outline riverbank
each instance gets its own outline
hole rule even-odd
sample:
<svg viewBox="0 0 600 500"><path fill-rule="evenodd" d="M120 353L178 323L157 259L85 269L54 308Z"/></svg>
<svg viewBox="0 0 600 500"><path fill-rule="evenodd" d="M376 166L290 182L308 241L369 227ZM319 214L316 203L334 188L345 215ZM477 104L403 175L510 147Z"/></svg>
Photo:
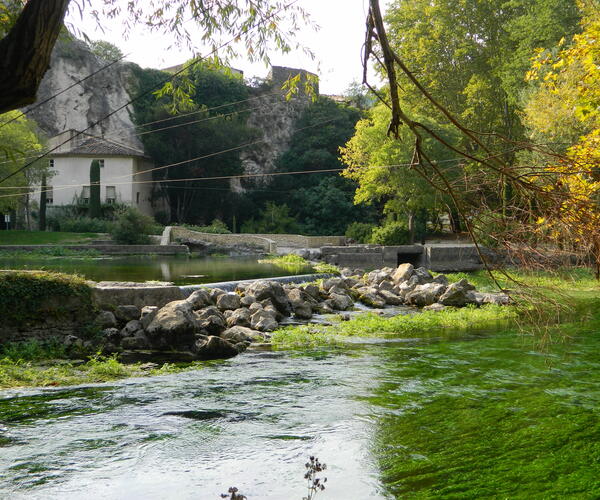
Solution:
<svg viewBox="0 0 600 500"><path fill-rule="evenodd" d="M270 344L260 348L287 349L309 349L326 345L344 346L350 337L419 338L443 337L452 338L478 331L533 325L532 308L520 303L506 306L487 304L480 307L448 308L444 310L415 312L386 317L379 314L367 313L356 315L350 319L343 312L327 316L329 325L318 324L283 327L270 333ZM127 364L119 362L116 356L91 355L81 344L76 351L66 352L64 345L50 342L31 341L26 343L5 344L0 351L0 388L27 386L54 386L105 382L124 378L163 374L186 370L200 369L210 362L198 361L191 363L137 363ZM598 319L596 314L590 311L590 305L600 301L600 288L587 270L570 270L554 275L547 273L514 273L514 277L527 286L536 286L538 291L550 299L560 298L564 308L562 315L557 319L555 310L548 310L548 319L555 324L561 321L573 320L573 315L579 315L579 322L571 322L572 325ZM467 278L482 291L492 290L493 282L484 272L446 275L451 283ZM496 278L507 284L506 278L497 273ZM559 326L554 332L561 332ZM69 356L78 358L69 360Z"/></svg>

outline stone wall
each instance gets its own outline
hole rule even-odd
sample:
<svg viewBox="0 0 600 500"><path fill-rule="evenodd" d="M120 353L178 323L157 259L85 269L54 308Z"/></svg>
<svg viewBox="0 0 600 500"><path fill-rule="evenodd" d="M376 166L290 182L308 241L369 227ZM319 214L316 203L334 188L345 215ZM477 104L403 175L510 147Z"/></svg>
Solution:
<svg viewBox="0 0 600 500"><path fill-rule="evenodd" d="M433 271L440 272L451 272L479 270L483 267L476 249L473 245L460 244L452 245L413 245L391 246L366 245L344 246L326 246L322 248L322 256L326 262L343 267L373 269L384 267L395 267L403 263L410 263L417 267L423 266Z"/></svg>
<svg viewBox="0 0 600 500"><path fill-rule="evenodd" d="M226 247L244 246L251 247L266 253L276 253L277 249L276 241L260 236L245 234L223 234L203 233L187 229L182 227L172 226L169 233L171 241L197 241L210 243Z"/></svg>

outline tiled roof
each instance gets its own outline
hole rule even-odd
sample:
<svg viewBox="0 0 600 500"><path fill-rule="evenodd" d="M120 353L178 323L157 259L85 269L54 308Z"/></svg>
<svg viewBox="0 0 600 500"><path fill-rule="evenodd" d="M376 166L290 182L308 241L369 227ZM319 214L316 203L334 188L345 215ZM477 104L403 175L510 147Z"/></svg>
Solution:
<svg viewBox="0 0 600 500"><path fill-rule="evenodd" d="M121 144L97 137L89 136L78 145L66 151L62 151L59 155L93 155L102 156L106 155L119 156L134 156L141 157L145 156L144 152Z"/></svg>

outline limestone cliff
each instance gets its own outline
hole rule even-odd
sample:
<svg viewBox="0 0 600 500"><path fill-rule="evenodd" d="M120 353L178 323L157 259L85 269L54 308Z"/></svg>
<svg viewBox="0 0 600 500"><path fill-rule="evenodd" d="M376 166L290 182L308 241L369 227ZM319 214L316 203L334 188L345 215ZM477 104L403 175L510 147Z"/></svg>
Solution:
<svg viewBox="0 0 600 500"><path fill-rule="evenodd" d="M50 137L70 129L81 131L127 103L131 98L127 89L132 76L127 64L116 63L37 108L33 105L23 110L29 118L34 119L45 133ZM60 92L74 83L101 69L109 63L95 56L82 42L61 40L57 43L52 55L51 66L44 78L38 92L38 103ZM142 145L135 133L135 128L126 107L101 122L88 132L94 135L102 136L133 147L137 149L143 149Z"/></svg>

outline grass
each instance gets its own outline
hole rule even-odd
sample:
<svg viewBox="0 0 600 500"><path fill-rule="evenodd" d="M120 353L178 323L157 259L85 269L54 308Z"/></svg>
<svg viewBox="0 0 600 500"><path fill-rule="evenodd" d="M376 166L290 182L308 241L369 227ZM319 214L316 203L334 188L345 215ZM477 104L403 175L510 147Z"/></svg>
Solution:
<svg viewBox="0 0 600 500"><path fill-rule="evenodd" d="M479 308L473 307L467 307L459 309L448 309L441 311L427 311L420 313L385 318L372 313L361 315L349 321L337 323L331 326L310 325L306 326L290 327L275 331L272 336L272 341L275 347L296 347L313 346L321 344L339 344L344 337L385 337L394 336L406 338L411 338L427 336L438 336L446 332L463 332L469 330L489 328L507 324L518 317L515 308L499 306L490 304Z"/></svg>
<svg viewBox="0 0 600 500"><path fill-rule="evenodd" d="M113 357L93 357L85 363L69 362L48 362L44 363L36 362L15 362L5 358L0 360L0 389L34 386L40 387L74 385L107 382L126 378L168 374L193 369L198 369L202 367L201 362L186 365L165 364L158 368L146 369L143 364L123 364Z"/></svg>
<svg viewBox="0 0 600 500"><path fill-rule="evenodd" d="M28 250L23 251L3 250L0 245L0 259L33 260L57 257L84 258L96 258L102 255L98 250L92 249L87 249L77 250L66 248L60 246L41 248L32 251Z"/></svg>
<svg viewBox="0 0 600 500"><path fill-rule="evenodd" d="M440 311L428 311L386 318L370 313L365 314L346 322L341 322L331 326L312 325L286 328L275 331L271 339L275 347L307 347L323 344L339 344L344 337L385 337L392 336L410 338L446 335L450 332L462 334L466 331L521 325L535 326L541 329L550 328L560 322L578 317L584 322L590 310L597 307L600 300L600 285L588 269L577 268L546 272L509 271L514 281L499 272L494 272L494 276L504 288L516 289L519 285L522 293L515 295L518 304L511 306L486 305L478 308L473 306L458 309L450 308ZM481 291L497 291L495 283L484 270L473 273L452 273L446 275L451 283L464 278L472 283ZM552 331L548 329L543 335Z"/></svg>
<svg viewBox="0 0 600 500"><path fill-rule="evenodd" d="M94 239L99 239L100 235L97 233L81 233L59 232L35 231L14 230L0 231L0 245L28 245L51 244L71 244L86 243Z"/></svg>
<svg viewBox="0 0 600 500"><path fill-rule="evenodd" d="M310 266L310 263L305 259L297 255L293 254L290 254L282 256L271 256L265 259L257 261L262 264L270 264L286 270L287 271L296 272L300 272L304 268Z"/></svg>

